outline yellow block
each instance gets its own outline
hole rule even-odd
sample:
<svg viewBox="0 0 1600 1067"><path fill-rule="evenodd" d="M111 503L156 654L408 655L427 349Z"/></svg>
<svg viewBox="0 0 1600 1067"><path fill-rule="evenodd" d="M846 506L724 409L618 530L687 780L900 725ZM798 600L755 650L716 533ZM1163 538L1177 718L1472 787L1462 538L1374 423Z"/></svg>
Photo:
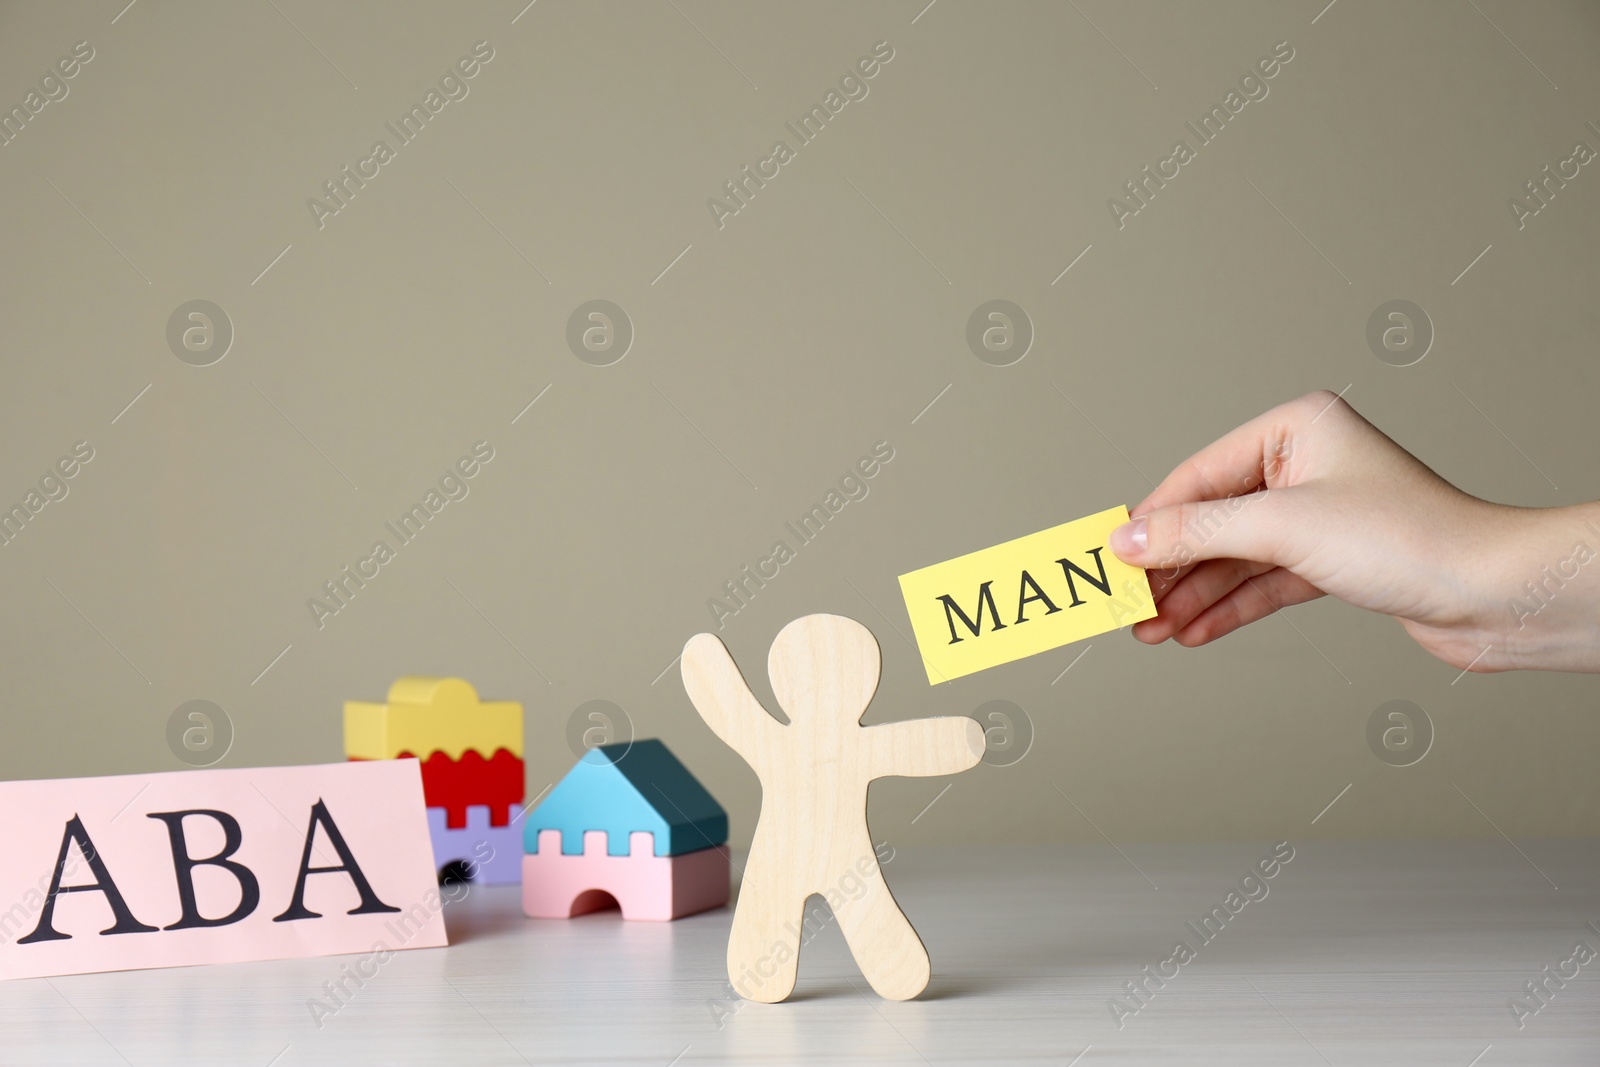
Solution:
<svg viewBox="0 0 1600 1067"><path fill-rule="evenodd" d="M899 580L917 642L931 685L1055 648L1157 615L1144 570L1121 562L1107 546L1110 531L1129 519L1125 505L902 575Z"/></svg>
<svg viewBox="0 0 1600 1067"><path fill-rule="evenodd" d="M472 684L458 678L403 676L392 684L385 704L347 701L344 706L344 733L346 757L364 759L391 759L406 751L425 761L435 751L443 751L450 759L460 759L463 752L472 748L486 758L502 747L520 759L523 754L523 708L518 702L482 702Z"/></svg>

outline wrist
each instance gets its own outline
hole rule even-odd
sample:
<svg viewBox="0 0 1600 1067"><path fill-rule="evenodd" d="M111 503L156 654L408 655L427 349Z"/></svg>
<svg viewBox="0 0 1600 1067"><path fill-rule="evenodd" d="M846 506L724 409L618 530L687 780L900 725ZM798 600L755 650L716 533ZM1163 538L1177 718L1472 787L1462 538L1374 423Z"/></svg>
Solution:
<svg viewBox="0 0 1600 1067"><path fill-rule="evenodd" d="M1541 509L1501 507L1486 546L1489 556L1479 573L1486 577L1478 596L1478 625L1486 644L1494 644L1493 662L1512 668L1600 672L1600 503Z"/></svg>

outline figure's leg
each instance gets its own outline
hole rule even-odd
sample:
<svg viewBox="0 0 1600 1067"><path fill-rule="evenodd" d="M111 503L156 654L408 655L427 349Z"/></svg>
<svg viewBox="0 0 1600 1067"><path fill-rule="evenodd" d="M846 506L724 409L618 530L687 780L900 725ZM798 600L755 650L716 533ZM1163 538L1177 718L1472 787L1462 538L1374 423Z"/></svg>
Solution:
<svg viewBox="0 0 1600 1067"><path fill-rule="evenodd" d="M925 989L931 973L929 957L919 937L890 893L869 840L864 837L851 872L862 887L854 898L847 890L852 881L848 879L839 888L840 904L834 909L843 935L857 963L868 982L881 997L893 1000L907 1000L915 997Z"/></svg>
<svg viewBox="0 0 1600 1067"><path fill-rule="evenodd" d="M777 879L771 865L762 861L768 852L757 843L749 855L736 906L728 946L727 961L729 980L737 993L745 999L774 1004L787 998L795 987L800 943L800 919L806 893Z"/></svg>

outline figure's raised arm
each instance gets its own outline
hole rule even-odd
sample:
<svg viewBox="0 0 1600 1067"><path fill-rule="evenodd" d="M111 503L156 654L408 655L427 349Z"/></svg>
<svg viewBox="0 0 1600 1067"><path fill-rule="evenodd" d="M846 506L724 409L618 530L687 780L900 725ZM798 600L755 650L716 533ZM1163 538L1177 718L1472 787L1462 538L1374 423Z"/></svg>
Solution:
<svg viewBox="0 0 1600 1067"><path fill-rule="evenodd" d="M765 741L770 741L775 733L785 727L771 716L752 693L732 657L720 639L709 633L701 633L688 640L681 659L681 674L686 691L699 714L720 738L753 765Z"/></svg>
<svg viewBox="0 0 1600 1067"><path fill-rule="evenodd" d="M958 773L970 769L980 762L985 750L984 732L977 720L964 716L930 718L877 725L862 728L868 744L872 777L893 776L935 776Z"/></svg>

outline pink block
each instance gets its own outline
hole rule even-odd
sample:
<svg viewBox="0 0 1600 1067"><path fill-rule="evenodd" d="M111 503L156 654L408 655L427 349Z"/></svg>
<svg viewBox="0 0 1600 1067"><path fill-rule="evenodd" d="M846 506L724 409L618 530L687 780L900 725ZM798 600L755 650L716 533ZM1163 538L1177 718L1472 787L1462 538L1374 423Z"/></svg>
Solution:
<svg viewBox="0 0 1600 1067"><path fill-rule="evenodd" d="M540 832L538 853L523 856L523 904L526 915L537 918L569 918L608 906L604 893L615 899L625 920L667 921L727 904L730 893L730 862L726 846L717 846L673 856L654 856L653 834L644 830L630 834L630 855L608 856L605 831L586 831L582 855L562 855L559 829Z"/></svg>

